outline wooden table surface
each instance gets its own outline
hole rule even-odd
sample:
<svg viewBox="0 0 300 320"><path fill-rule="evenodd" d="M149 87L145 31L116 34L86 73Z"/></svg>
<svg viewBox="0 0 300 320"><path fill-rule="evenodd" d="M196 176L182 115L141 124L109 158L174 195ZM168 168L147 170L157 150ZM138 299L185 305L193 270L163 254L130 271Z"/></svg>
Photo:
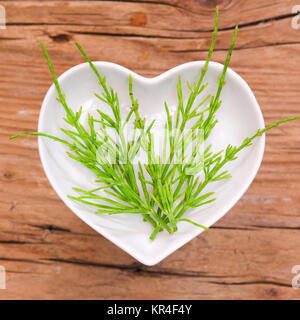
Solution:
<svg viewBox="0 0 300 320"><path fill-rule="evenodd" d="M123 65L144 76L155 76L177 65L190 61L205 59L212 34L215 3L220 5L220 31L213 60L223 63L236 23L241 26L230 66L247 81L257 97L267 125L283 117L300 115L300 30L291 27L298 19L292 9L300 1L264 0L226 0L212 1L204 0L84 1L11 1L0 1L6 10L6 29L0 30L0 263L6 270L7 290L0 290L0 298L35 299L267 299L300 299L300 291L292 288L292 267L300 264L300 123L296 121L268 132L263 163L253 183L241 200L219 222L160 263L152 267L145 267L86 225L64 205L50 185L41 166L36 137L30 137L9 141L8 136L21 132L36 130L42 100L52 81L39 45L41 40L46 44L58 75L83 61L74 44L77 40L93 60L111 61Z"/></svg>

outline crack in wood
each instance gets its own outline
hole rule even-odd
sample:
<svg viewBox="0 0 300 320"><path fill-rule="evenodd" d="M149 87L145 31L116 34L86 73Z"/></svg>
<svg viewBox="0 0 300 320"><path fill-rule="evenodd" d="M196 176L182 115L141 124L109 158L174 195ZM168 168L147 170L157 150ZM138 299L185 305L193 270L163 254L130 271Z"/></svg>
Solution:
<svg viewBox="0 0 300 320"><path fill-rule="evenodd" d="M33 272L20 271L12 270L7 270L6 268L6 273L19 274L33 274Z"/></svg>
<svg viewBox="0 0 300 320"><path fill-rule="evenodd" d="M300 43L300 42L296 41L294 42L279 42L271 43L263 45L258 46L246 47L247 46L241 47L236 47L235 46L234 51L247 50L262 48L271 47L281 46L292 45L299 45ZM167 52L174 53L190 53L207 52L207 49L188 49L186 50L170 50ZM214 52L221 51L228 51L228 48L216 48L215 47Z"/></svg>
<svg viewBox="0 0 300 320"><path fill-rule="evenodd" d="M211 226L210 229L233 230L250 231L254 231L257 229L270 229L289 230L300 230L300 226L298 227L282 226L278 226L260 225L251 225L248 227L236 227L218 226Z"/></svg>
<svg viewBox="0 0 300 320"><path fill-rule="evenodd" d="M24 40L24 38L20 38L14 37L11 38L7 37L0 37L0 41L3 40L9 41L16 40Z"/></svg>
<svg viewBox="0 0 300 320"><path fill-rule="evenodd" d="M283 287L287 287L291 288L292 287L291 284L288 284L274 281L270 281L256 280L258 281L254 281L236 282L227 282L213 281L209 281L210 283L215 284L223 285L227 286L231 286L248 285L255 285L259 284L266 285L273 285Z"/></svg>
<svg viewBox="0 0 300 320"><path fill-rule="evenodd" d="M48 263L41 261L29 259L16 258L12 258L0 257L0 261L16 262L20 262L36 264L48 265L50 263Z"/></svg>
<svg viewBox="0 0 300 320"><path fill-rule="evenodd" d="M56 231L61 232L66 232L70 233L72 231L69 229L61 227L51 224L40 225L32 224L28 224L29 226L37 228L44 230L46 230L50 232Z"/></svg>
<svg viewBox="0 0 300 320"><path fill-rule="evenodd" d="M6 26L71 26L86 27L90 26L97 27L103 27L103 25L92 24L84 24L62 23L56 23L34 22L6 22ZM264 19L257 20L246 23L238 24L239 29L242 29L263 24L265 24L276 21L280 21L285 19L292 18L298 15L298 13L291 13ZM156 38L183 39L194 39L192 38L176 37L162 36L148 35L136 34L116 33L99 33L99 35L105 35L123 37L127 37L125 36L132 37ZM171 28L173 29L163 29L166 31L189 33L212 33L215 29L188 29L190 30L182 29L177 29ZM229 31L235 29L236 25L232 25L234 26L230 26L218 29L219 32ZM90 32L91 35L97 35L97 33Z"/></svg>
<svg viewBox="0 0 300 320"><path fill-rule="evenodd" d="M254 225L252 226L256 228L269 229L273 229L288 230L300 230L300 226L298 227L281 226L275 226L259 225Z"/></svg>
<svg viewBox="0 0 300 320"><path fill-rule="evenodd" d="M0 244L9 244L26 245L52 245L55 243L51 242L39 242L25 241L9 240L0 240Z"/></svg>
<svg viewBox="0 0 300 320"><path fill-rule="evenodd" d="M136 262L132 263L131 265L115 264L102 263L86 261L71 259L51 258L49 259L44 259L47 261L72 264L79 265L97 267L105 268L118 269L122 271L127 271L132 272L136 274L146 274L154 276L173 276L178 277L201 278L226 278L230 277L231 278L236 276L230 276L216 275L208 274L204 272L188 271L178 271L167 269L149 269L141 264Z"/></svg>
<svg viewBox="0 0 300 320"><path fill-rule="evenodd" d="M180 40L193 40L198 38L182 37L165 36L155 35L144 35L131 33L117 33L99 32L79 31L69 31L70 33L75 34L85 35L98 36L118 37L129 38L141 38L160 39Z"/></svg>
<svg viewBox="0 0 300 320"><path fill-rule="evenodd" d="M288 13L290 14L281 15L265 19L256 20L251 22L240 24L238 24L239 29L243 29L249 27L265 24L275 21L280 21L285 19L292 18L298 15L298 13ZM211 29L206 30L200 29L192 29L188 30L182 29L169 29L169 31L173 31L190 33L197 32L212 32L215 30ZM235 25L218 29L219 32L234 30L236 26Z"/></svg>
<svg viewBox="0 0 300 320"><path fill-rule="evenodd" d="M8 240L0 240L0 244L34 244L31 242L24 241Z"/></svg>
<svg viewBox="0 0 300 320"><path fill-rule="evenodd" d="M264 24L275 21L278 21L294 17L298 15L298 13L291 13L283 15L282 15L265 19L257 20L252 22L241 24L239 25L239 29L248 28L246 27L256 26L262 24ZM220 29L220 31L234 30L235 26L231 26L226 28Z"/></svg>
<svg viewBox="0 0 300 320"><path fill-rule="evenodd" d="M98 237L100 235L97 233L89 233L75 232L70 229L65 228L61 227L51 224L39 225L33 224L29 224L27 223L28 226L51 232L62 232L69 233L73 235L86 236Z"/></svg>
<svg viewBox="0 0 300 320"><path fill-rule="evenodd" d="M244 230L248 231L252 231L255 229L244 227L235 227L219 226L211 226L210 229L216 229L231 230L239 230L243 231Z"/></svg>

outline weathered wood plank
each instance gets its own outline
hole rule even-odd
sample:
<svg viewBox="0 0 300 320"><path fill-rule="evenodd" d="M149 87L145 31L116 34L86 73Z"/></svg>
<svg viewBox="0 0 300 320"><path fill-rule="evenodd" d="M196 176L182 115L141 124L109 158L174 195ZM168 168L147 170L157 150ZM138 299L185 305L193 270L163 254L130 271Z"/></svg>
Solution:
<svg viewBox="0 0 300 320"><path fill-rule="evenodd" d="M200 0L174 0L162 1L158 0L150 1L128 1L26 1L0 1L7 9L7 19L10 24L33 24L31 23L56 24L97 25L113 27L119 26L122 28L129 26L133 27L141 27L144 29L156 29L158 33L165 30L170 33L179 31L208 30L212 29L211 22L214 15L215 5L218 4L222 13L220 28L234 27L237 23L242 25L254 24L258 22L291 15L293 6L298 4L296 0L287 0L283 2L275 2L271 0L266 0L262 1L258 0L247 1L229 0L212 1Z"/></svg>
<svg viewBox="0 0 300 320"><path fill-rule="evenodd" d="M181 297L190 298L298 298L298 293L290 287L293 276L290 272L293 265L298 263L296 255L291 259L291 247L297 246L296 231L285 230L280 233L285 240L283 246L276 230L234 230L226 230L218 229L204 234L200 239L193 241L156 267L148 268L132 263L120 264L122 254L115 254L113 264L98 261L98 253L94 259L93 249L104 257L113 255L110 251L102 252L104 240L96 242L94 248L84 245L83 239L76 241L74 236L59 238L58 232L49 233L45 242L51 241L48 245L32 244L6 244L6 248L15 251L22 251L26 253L12 259L8 257L1 257L1 261L6 267L8 271L8 288L7 297L16 298L26 297L31 298L73 298L77 297L86 298L171 298ZM90 252L90 257L86 256L85 251ZM242 245L246 250L241 250ZM27 254L32 259L26 258ZM234 264L238 261L238 267Z"/></svg>
<svg viewBox="0 0 300 320"><path fill-rule="evenodd" d="M151 299L172 298L201 299L226 298L290 299L299 297L298 291L291 288L291 266L299 264L300 212L300 128L297 122L273 130L268 135L264 161L255 180L247 192L234 208L209 231L198 237L156 266L149 268L136 263L132 258L84 224L60 201L48 182L40 164L35 137L9 141L7 136L23 131L36 129L40 107L44 95L51 82L49 72L39 47L39 41L43 41L48 49L58 75L83 60L73 44L77 40L94 60L106 60L121 64L145 76L154 76L181 63L205 58L210 41L215 2L197 0L183 1L171 0L155 1L94 2L74 1L0 1L7 9L7 29L0 31L0 264L7 268L7 290L0 292L0 298L32 298ZM298 1L226 1L220 1L220 31L213 60L223 63L235 23L241 26L231 65L250 84L262 108L266 122L270 123L286 116L299 114L300 61L299 48L299 30L291 29L291 9Z"/></svg>

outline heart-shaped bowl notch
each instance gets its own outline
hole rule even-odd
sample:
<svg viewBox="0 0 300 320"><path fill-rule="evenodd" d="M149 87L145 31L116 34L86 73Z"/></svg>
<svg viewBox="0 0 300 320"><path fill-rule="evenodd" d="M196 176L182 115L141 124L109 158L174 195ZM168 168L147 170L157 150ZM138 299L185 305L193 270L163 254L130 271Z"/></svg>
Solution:
<svg viewBox="0 0 300 320"><path fill-rule="evenodd" d="M73 187L90 190L95 188L95 175L76 161L67 156L68 147L55 141L39 136L39 149L41 161L49 181L59 196L70 209L88 225L142 263L150 266L156 264L192 239L200 234L204 230L185 222L178 222L178 232L171 235L166 232L160 232L154 241L150 240L149 236L153 230L151 225L144 222L141 216L133 214L96 215L93 208L78 203L67 197L74 194ZM154 78L145 78L119 65L106 62L93 62L101 75L106 77L108 83L118 94L121 110L126 111L131 105L128 89L128 78L132 74L134 95L139 101L140 114L149 120L164 118L164 104L166 100L171 110L178 107L177 88L178 79L180 75L183 86L183 101L187 100L189 92L187 81L192 84L198 81L205 61L195 61L178 66ZM228 144L237 145L241 144L244 139L251 136L260 128L264 128L264 120L259 106L252 91L247 84L239 75L229 68L226 75L226 83L221 94L222 104L216 114L218 122L205 144L212 144L213 151L218 151L226 148ZM207 191L215 191L216 201L201 207L189 210L184 217L191 219L199 224L209 227L222 217L241 197L253 180L260 166L264 152L265 136L263 135L255 139L252 146L241 151L237 160L227 164L225 168L231 173L232 178L223 181L215 182L208 186ZM78 111L81 105L83 107L82 122L84 123L88 113L93 114L97 108L104 108L99 99L95 97L95 93L101 94L102 90L94 73L87 62L76 66L68 70L58 78L61 87L69 107L74 111ZM60 128L65 128L66 124L63 120L65 112L61 105L57 100L57 92L53 84L45 96L40 113L38 131L59 137L66 138ZM222 73L223 65L215 62L210 62L204 80L208 85L203 93L215 95L217 89L218 79Z"/></svg>

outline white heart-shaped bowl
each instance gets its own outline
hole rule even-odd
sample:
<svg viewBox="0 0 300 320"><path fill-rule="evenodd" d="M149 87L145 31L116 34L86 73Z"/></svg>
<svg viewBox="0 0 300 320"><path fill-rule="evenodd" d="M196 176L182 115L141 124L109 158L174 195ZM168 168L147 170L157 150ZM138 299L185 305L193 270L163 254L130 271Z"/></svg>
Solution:
<svg viewBox="0 0 300 320"><path fill-rule="evenodd" d="M49 181L59 196L73 212L91 227L145 265L154 265L200 234L204 230L185 222L178 223L179 231L171 235L166 232L160 232L154 241L149 239L152 229L151 225L143 221L140 215L129 214L103 215L96 215L91 207L80 205L66 196L75 194L71 187L77 187L88 190L95 188L95 176L87 169L66 155L67 147L59 143L43 137L39 137L39 149L41 161ZM106 62L94 62L101 75L106 77L108 84L118 92L121 109L126 110L130 105L130 100L128 92L128 78L131 73L133 80L133 89L135 97L139 99L140 113L150 119L154 119L164 112L164 100L172 108L176 107L178 102L176 88L179 74L182 80L184 100L188 95L189 91L186 85L186 81L192 84L198 80L204 65L203 60L184 64L176 67L154 78L145 78L119 65ZM218 122L209 138L208 143L213 143L213 150L217 151L225 148L229 144L238 145L247 137L252 135L260 128L264 128L264 120L259 106L251 90L247 84L239 75L229 68L226 77L226 84L221 94L222 104L216 115ZM242 151L237 159L226 166L232 175L231 179L212 183L207 190L215 191L216 201L202 207L191 210L184 215L198 223L209 227L222 217L240 198L249 186L258 171L263 155L266 136L262 135L255 140L252 146ZM59 77L59 82L64 93L69 107L76 111L82 106L85 114L94 112L95 106L102 107L94 93L102 92L95 75L87 63L83 63L72 68ZM53 83L45 96L40 113L38 131L66 138L59 128L67 126L63 120L64 110L57 100L57 93ZM207 73L204 79L209 84L204 93L216 94L217 82L224 65L210 61Z"/></svg>

